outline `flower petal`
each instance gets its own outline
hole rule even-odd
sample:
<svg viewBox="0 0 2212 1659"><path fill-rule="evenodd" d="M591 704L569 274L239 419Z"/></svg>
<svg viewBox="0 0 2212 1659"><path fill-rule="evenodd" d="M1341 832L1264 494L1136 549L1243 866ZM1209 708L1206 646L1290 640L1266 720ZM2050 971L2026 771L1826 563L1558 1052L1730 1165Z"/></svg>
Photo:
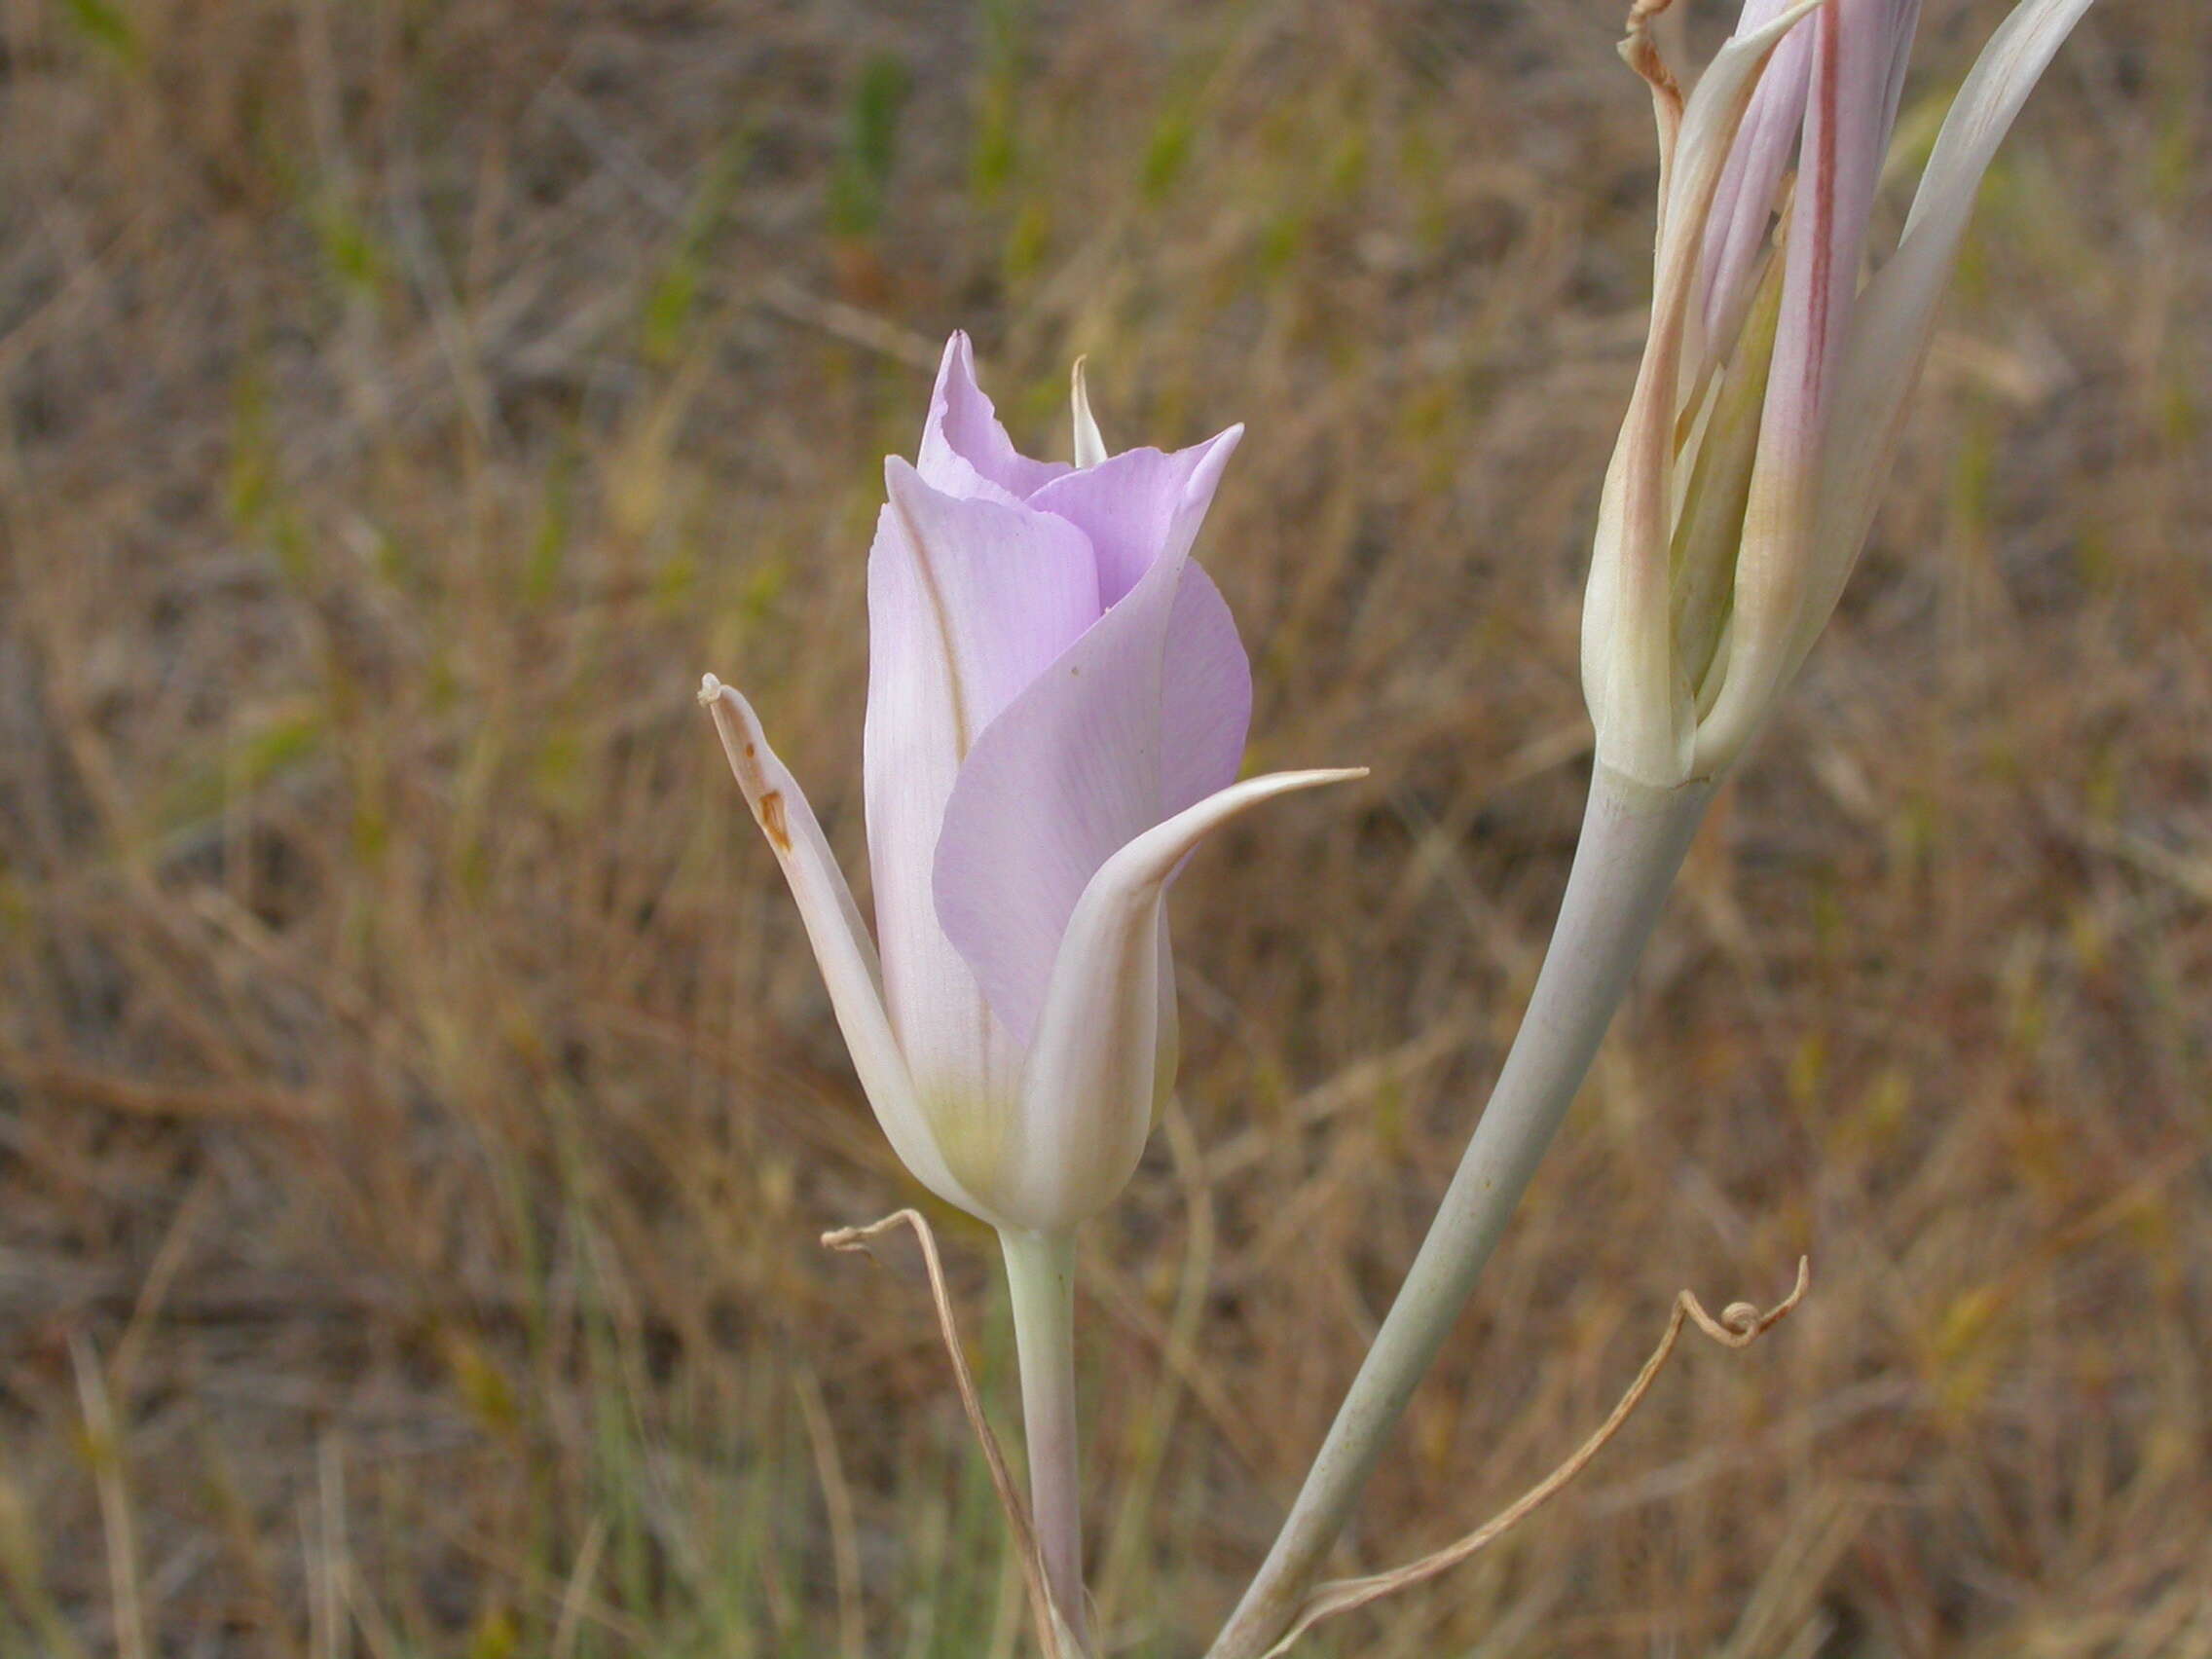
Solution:
<svg viewBox="0 0 2212 1659"><path fill-rule="evenodd" d="M1707 338L1714 354L1724 355L1741 325L1750 299L1754 269L1767 240L1782 177L1796 156L1811 65L1813 29L1799 26L1783 39L1762 74L1727 159L1706 228L1699 278ZM1765 26L1784 11L1788 0L1747 0L1736 33L1740 36Z"/></svg>
<svg viewBox="0 0 2212 1659"><path fill-rule="evenodd" d="M918 458L918 470L933 488L955 497L982 497L1003 501L1019 500L1069 468L1062 463L1034 461L1019 454L998 419L992 401L980 389L976 378L972 344L965 332L956 331L948 340L933 393Z"/></svg>
<svg viewBox="0 0 2212 1659"><path fill-rule="evenodd" d="M1198 793L1234 776L1249 713L1249 674L1234 626L1209 582L1188 596L1193 511L1164 507L1166 545L1119 602L977 737L945 807L934 876L937 917L1017 1046L1028 1040L1067 919L1086 885L1109 857ZM1191 469L1184 486L1186 508L1203 509L1229 447L1217 439L1210 463ZM1116 557L1133 560L1133 546L1112 537L1143 528L1141 510L1094 517ZM1049 488L1059 491L1136 460L1138 471L1157 479L1169 458L1132 452Z"/></svg>
<svg viewBox="0 0 2212 1659"><path fill-rule="evenodd" d="M876 954L843 875L802 791L766 742L753 709L739 693L710 674L703 679L699 701L709 709L736 778L786 876L822 973L833 1010L864 1090L896 1154L916 1178L948 1202L990 1219L951 1173L921 1107L884 1008Z"/></svg>
<svg viewBox="0 0 2212 1659"><path fill-rule="evenodd" d="M1867 238L1869 216L1894 120L1891 81L1916 27L1920 0L1830 0L1808 26L1813 38L1796 197L1790 220L1785 287L1765 424L1796 448L1781 458L1785 465L1809 458L1826 401L1826 389L1847 330Z"/></svg>
<svg viewBox="0 0 2212 1659"><path fill-rule="evenodd" d="M1172 992L1160 981L1166 960L1161 928L1164 888L1185 858L1215 829L1261 802L1290 792L1365 776L1364 768L1277 773L1232 786L1146 831L1109 859L1082 892L1054 961L1021 1085L1018 1146L996 1198L1017 1225L1039 1230L1072 1225L1103 1208L1128 1180L1148 1135L1158 1096L1172 1079L1161 1078L1161 1011Z"/></svg>
<svg viewBox="0 0 2212 1659"><path fill-rule="evenodd" d="M1230 608L1208 574L1195 561L1186 565L1170 617L1162 671L1161 722L1164 740L1161 758L1161 815L1169 817L1234 782L1242 764L1253 705L1253 686L1249 662Z"/></svg>
<svg viewBox="0 0 2212 1659"><path fill-rule="evenodd" d="M1112 853L1161 820L1163 648L1182 567L1163 562L981 735L953 786L935 851L935 917L1017 1047L1025 1043L1042 1003L1044 985L1068 916L1085 885Z"/></svg>
<svg viewBox="0 0 2212 1659"><path fill-rule="evenodd" d="M1788 672L1795 673L1832 611L1871 525L1911 392L1917 382L1981 180L2026 98L2093 0L2024 0L1994 33L1952 103L1927 166L1898 250L1862 293L1837 384L1835 409L1822 456L1818 540L1807 601L1792 642Z"/></svg>
<svg viewBox="0 0 2212 1659"><path fill-rule="evenodd" d="M936 916L932 871L946 803L976 736L1098 618L1095 565L1088 540L1066 521L989 497L957 498L934 489L901 460L886 465L888 500L869 558L869 689L864 755L868 838L888 1008L917 1085L925 1097L1011 1098L1014 1051L990 1017L974 977L945 938Z"/></svg>
<svg viewBox="0 0 2212 1659"><path fill-rule="evenodd" d="M1830 0L1818 17L1797 190L1791 211L1782 305L1735 579L1730 658L1717 700L1698 732L1698 766L1724 764L1750 741L1771 710L1787 675L1795 638L1809 607L1818 527L1820 460L1854 313L1873 197L1888 147L1898 60L1917 22L1918 0Z"/></svg>
<svg viewBox="0 0 2212 1659"><path fill-rule="evenodd" d="M1186 555L1195 541L1226 465L1244 432L1238 424L1200 444L1169 454L1153 448L1132 449L1047 484L1029 500L1032 507L1069 519L1088 535L1097 557L1101 607L1117 605L1158 558Z"/></svg>
<svg viewBox="0 0 2212 1659"><path fill-rule="evenodd" d="M937 490L902 459L890 457L885 465L887 498L870 563L895 551L924 591L928 648L940 653L959 706L962 751L1016 695L1100 616L1112 601L1100 592L1097 552L1081 527L1062 515L978 498L959 498ZM879 620L871 611L871 660Z"/></svg>

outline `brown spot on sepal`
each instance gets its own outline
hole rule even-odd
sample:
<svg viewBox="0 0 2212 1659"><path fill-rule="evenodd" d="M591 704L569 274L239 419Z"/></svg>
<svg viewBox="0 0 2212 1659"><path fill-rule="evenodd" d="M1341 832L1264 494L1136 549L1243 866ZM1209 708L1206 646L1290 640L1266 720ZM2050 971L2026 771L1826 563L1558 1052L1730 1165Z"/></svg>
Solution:
<svg viewBox="0 0 2212 1659"><path fill-rule="evenodd" d="M760 794L755 814L763 830L779 853L790 853L793 845L790 834L784 799L781 792L772 790Z"/></svg>

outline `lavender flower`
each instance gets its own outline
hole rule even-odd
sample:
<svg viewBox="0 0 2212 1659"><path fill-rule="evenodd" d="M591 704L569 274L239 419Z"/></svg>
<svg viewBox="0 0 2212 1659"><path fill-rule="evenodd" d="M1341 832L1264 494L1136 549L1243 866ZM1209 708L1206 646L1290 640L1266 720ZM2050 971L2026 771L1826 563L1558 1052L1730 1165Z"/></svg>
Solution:
<svg viewBox="0 0 2212 1659"><path fill-rule="evenodd" d="M1235 783L1252 705L1248 662L1225 602L1190 553L1240 427L1175 454L1147 448L1107 455L1077 372L1075 394L1076 467L1026 459L1015 450L977 383L966 336L948 342L914 466L892 457L869 567L870 673L863 765L878 940L873 947L812 813L742 696L709 676L703 689L736 774L791 882L868 1100L902 1160L938 1196L1001 1228L1054 1235L1105 1207L1127 1181L1175 1069L1177 1022L1162 892L1185 858L1211 830L1267 797L1357 774L1299 771Z"/></svg>

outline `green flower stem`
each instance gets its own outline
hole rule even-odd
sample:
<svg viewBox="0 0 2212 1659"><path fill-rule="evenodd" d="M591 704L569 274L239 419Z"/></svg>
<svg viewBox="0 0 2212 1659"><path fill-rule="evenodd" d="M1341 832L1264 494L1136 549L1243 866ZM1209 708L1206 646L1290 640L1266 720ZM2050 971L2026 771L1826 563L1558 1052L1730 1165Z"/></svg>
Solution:
<svg viewBox="0 0 2212 1659"><path fill-rule="evenodd" d="M1015 1332L1035 1532L1050 1593L1077 1641L1087 1641L1074 1346L1074 1237L1072 1232L1045 1235L1008 1230L1001 1233Z"/></svg>
<svg viewBox="0 0 2212 1659"><path fill-rule="evenodd" d="M1428 1371L1584 1079L1714 790L1707 781L1660 792L1600 767L1593 781L1584 823L1555 930L1520 1030L1434 1222L1346 1398L1265 1563L1210 1652L1209 1659L1260 1659L1287 1627L1340 1532L1421 1377Z"/></svg>

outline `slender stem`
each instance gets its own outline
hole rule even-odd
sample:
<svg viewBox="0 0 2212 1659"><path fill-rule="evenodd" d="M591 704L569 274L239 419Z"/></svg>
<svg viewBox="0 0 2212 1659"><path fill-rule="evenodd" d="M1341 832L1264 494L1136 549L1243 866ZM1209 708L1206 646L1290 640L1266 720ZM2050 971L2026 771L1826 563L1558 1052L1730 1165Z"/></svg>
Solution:
<svg viewBox="0 0 2212 1659"><path fill-rule="evenodd" d="M1714 791L1706 782L1666 793L1634 783L1602 766L1593 779L1583 828L1551 941L1520 1030L1435 1220L1325 1439L1269 1556L1210 1652L1210 1659L1259 1659L1287 1626L1326 1554L1337 1539L1417 1385L1432 1362L1583 1081Z"/></svg>
<svg viewBox="0 0 2212 1659"><path fill-rule="evenodd" d="M1079 1641L1086 1641L1078 1424L1073 1343L1075 1264L1073 1233L1034 1234L1008 1229L1001 1233L1015 1332L1032 1498L1033 1522L1049 1589L1068 1628Z"/></svg>

